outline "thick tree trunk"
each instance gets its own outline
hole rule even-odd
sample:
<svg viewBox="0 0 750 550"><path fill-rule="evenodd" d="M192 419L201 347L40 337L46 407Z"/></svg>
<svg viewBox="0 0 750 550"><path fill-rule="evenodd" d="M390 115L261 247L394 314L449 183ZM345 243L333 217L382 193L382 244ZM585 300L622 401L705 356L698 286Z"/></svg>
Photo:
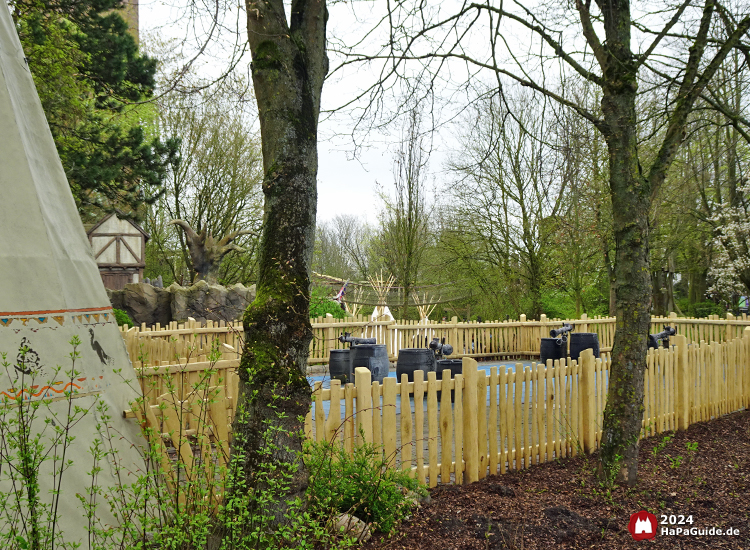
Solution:
<svg viewBox="0 0 750 550"><path fill-rule="evenodd" d="M650 314L649 237L648 215L651 197L664 181L684 134L688 117L696 101L731 49L750 30L750 17L743 18L708 64L701 68L716 5L712 0L705 0L701 21L691 46L660 147L653 160L647 176L642 175L638 157L635 108L638 62L631 49L630 0L611 0L597 3L603 12L607 48L598 50L604 72L602 80L602 108L604 123L601 128L608 146L610 157L610 191L612 202L616 257L615 262L617 323L609 380L608 401L605 409L601 458L604 475L635 484L637 471L637 451L643 413L643 384Z"/></svg>
<svg viewBox="0 0 750 550"><path fill-rule="evenodd" d="M690 272L688 275L689 299L690 303L704 302L708 285L707 284L707 271L704 271L698 272Z"/></svg>
<svg viewBox="0 0 750 550"><path fill-rule="evenodd" d="M614 3L608 19L607 35L617 36L617 41L611 41L603 89L602 107L606 127L604 134L609 153L609 172L616 254L614 269L617 325L612 353L607 403L604 415L601 458L603 473L607 478L635 483L637 472L637 451L643 413L644 374L646 366L647 338L650 319L651 285L649 265L649 228L648 221L651 187L641 173L638 159L636 110L637 70L630 48L630 22L628 1Z"/></svg>
<svg viewBox="0 0 750 550"><path fill-rule="evenodd" d="M610 148L610 164L615 237L617 245L615 269L615 287L617 328L612 352L607 403L603 422L602 460L604 467L610 470L604 474L635 484L637 471L637 446L643 414L644 373L646 366L647 338L650 319L651 283L649 274L648 245L648 217L650 192L644 179L638 175L634 130L631 135L613 139Z"/></svg>
<svg viewBox="0 0 750 550"><path fill-rule="evenodd" d="M294 1L288 26L282 0L261 1L247 1L249 43L253 58L252 73L260 120L264 169L264 222L260 248L257 296L244 315L245 345L239 370L240 386L238 409L233 426L234 438L232 453L237 472L247 485L231 487L235 494L269 486L280 480L285 466L292 475L285 493L265 510L281 522L288 499L303 498L307 485L307 473L300 455L303 433L303 420L311 406L311 392L306 377L307 357L312 334L309 318L309 277L313 252L316 211L317 128L322 82L328 67L325 49L325 1Z"/></svg>

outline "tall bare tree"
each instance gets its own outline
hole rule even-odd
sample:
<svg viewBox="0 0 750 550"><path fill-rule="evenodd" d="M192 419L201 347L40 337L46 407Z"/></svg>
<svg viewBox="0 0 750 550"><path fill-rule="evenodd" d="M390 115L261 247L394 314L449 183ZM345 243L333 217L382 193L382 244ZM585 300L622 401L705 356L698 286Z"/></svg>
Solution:
<svg viewBox="0 0 750 550"><path fill-rule="evenodd" d="M366 280L369 274L370 265L371 246L373 238L373 228L356 216L351 214L341 214L328 221L319 224L316 231L316 241L314 259L314 266L316 271L322 273L346 279Z"/></svg>
<svg viewBox="0 0 750 550"><path fill-rule="evenodd" d="M393 196L383 192L384 208L378 240L379 254L386 268L396 278L396 282L401 288L401 319L407 319L412 290L417 283L429 240L430 211L426 195L425 181L428 155L425 149L424 137L420 134L421 115L416 108L408 113L400 146L395 156L393 172L395 192Z"/></svg>
<svg viewBox="0 0 750 550"><path fill-rule="evenodd" d="M643 388L650 314L651 288L649 269L649 212L652 198L663 184L684 136L689 116L699 101L707 101L706 88L734 47L750 52L747 36L750 20L745 5L738 8L712 0L653 3L649 12L633 16L630 0L581 0L541 12L519 0L462 3L454 12L441 5L429 6L417 0L389 5L381 23L388 38L378 52L367 41L368 51L349 51L346 63L385 59L378 82L360 94L372 107L383 105L378 96L394 79L407 84L414 93L446 87L443 70L458 66L450 62L456 59L470 74L486 70L495 77L499 88L512 81L565 105L595 126L604 138L608 149L609 183L616 247L614 273L617 319L608 397L604 418L601 459L603 474L636 483L638 442L643 412ZM601 115L556 92L549 74L553 63L555 71L569 72L601 89ZM639 111L639 85L648 90L658 89L663 99L660 110ZM652 140L651 155L641 155L641 138ZM519 48L515 36L530 36L530 45ZM737 127L746 123L729 115L727 121ZM404 77L413 77L423 84L408 84ZM405 69L414 61L415 72ZM649 126L639 125L648 117Z"/></svg>
<svg viewBox="0 0 750 550"><path fill-rule="evenodd" d="M174 91L159 98L157 102L159 132L178 143L178 153L170 163L165 184L165 193L149 211L145 226L151 237L147 245L147 276L163 275L166 280L182 284L196 278L247 282L253 273L254 252L257 247L261 218L261 175L260 142L252 128L252 117L226 86L222 85L208 99L203 95L186 95ZM236 271L220 260L230 249L220 251L227 242L212 252L198 250L209 240L218 240L231 235L234 246L247 252L233 264ZM176 218L191 229L188 233L169 223Z"/></svg>
<svg viewBox="0 0 750 550"><path fill-rule="evenodd" d="M559 157L544 140L548 129L546 101L538 101L527 95L507 100L519 111L516 119L503 116L503 108L495 97L475 104L470 131L463 136L460 153L450 166L457 177L451 191L463 223L453 231L470 231L482 242L483 260L502 273L505 284L495 288L493 292L505 292L514 277L522 281L527 305L514 314L526 313L537 319L543 313L542 293L551 272L547 264L556 225L554 221L560 213L561 202L565 188L555 162Z"/></svg>

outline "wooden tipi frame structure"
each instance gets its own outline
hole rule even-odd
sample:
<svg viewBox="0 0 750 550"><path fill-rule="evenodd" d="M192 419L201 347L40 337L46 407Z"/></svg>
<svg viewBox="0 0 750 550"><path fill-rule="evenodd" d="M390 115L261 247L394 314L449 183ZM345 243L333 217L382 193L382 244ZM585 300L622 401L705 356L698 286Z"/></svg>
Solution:
<svg viewBox="0 0 750 550"><path fill-rule="evenodd" d="M387 306L387 298L389 293L395 282L395 276L391 275L386 279L381 271L378 276L372 276L368 277L368 281L377 295L377 304L373 313L373 317L375 320L379 320L385 316L385 309Z"/></svg>

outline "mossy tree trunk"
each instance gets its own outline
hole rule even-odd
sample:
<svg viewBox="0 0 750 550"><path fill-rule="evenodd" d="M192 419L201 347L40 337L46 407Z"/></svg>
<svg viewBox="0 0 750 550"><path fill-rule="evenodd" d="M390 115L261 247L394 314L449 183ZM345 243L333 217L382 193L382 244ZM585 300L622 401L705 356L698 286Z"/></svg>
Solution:
<svg viewBox="0 0 750 550"><path fill-rule="evenodd" d="M649 259L649 211L652 199L664 181L684 136L688 117L706 86L731 50L750 28L750 18L745 17L733 28L726 28L727 36L708 61L703 59L715 10L714 0L705 0L699 27L692 42L683 72L671 83L677 91L666 119L667 124L658 151L647 173L642 168L638 153L636 102L639 68L648 57L634 54L631 48L630 0L597 1L602 13L606 40L602 44L594 37L592 26L584 24L586 38L593 48L602 70L601 80L603 124L598 125L607 143L609 154L609 176L616 254L614 271L617 323L610 370L607 403L604 415L601 457L603 474L609 478L636 484L638 443L643 416L644 378L650 317L651 289ZM587 12L578 5L584 20ZM678 11L673 21L680 19Z"/></svg>
<svg viewBox="0 0 750 550"><path fill-rule="evenodd" d="M649 264L649 225L648 221L651 193L649 182L641 173L638 159L635 106L637 82L634 60L629 52L629 35L618 52L613 49L612 54L625 63L612 62L611 76L605 80L602 108L606 127L604 133L609 152L609 178L613 217L613 231L616 244L616 254L614 267L615 305L617 321L610 371L609 390L604 417L604 435L602 443L602 462L605 473L635 482L637 467L637 444L643 412L644 377L650 317L651 287ZM630 24L623 27L629 32Z"/></svg>
<svg viewBox="0 0 750 550"><path fill-rule="evenodd" d="M244 315L245 345L239 370L240 392L233 429L235 437L232 453L249 486L268 486L270 478L266 470L259 476L262 463L295 465L285 499L303 498L307 485L307 472L300 458L303 433L303 420L311 406L311 393L306 377L307 358L312 332L309 316L309 278L316 218L317 130L322 85L328 66L325 45L327 11L324 0L293 0L289 19L282 0L248 1L246 5L248 20L248 38L253 60L252 75L260 119L264 173L264 219L259 258L259 273L256 298ZM285 509L284 499L279 499L271 511L280 521Z"/></svg>

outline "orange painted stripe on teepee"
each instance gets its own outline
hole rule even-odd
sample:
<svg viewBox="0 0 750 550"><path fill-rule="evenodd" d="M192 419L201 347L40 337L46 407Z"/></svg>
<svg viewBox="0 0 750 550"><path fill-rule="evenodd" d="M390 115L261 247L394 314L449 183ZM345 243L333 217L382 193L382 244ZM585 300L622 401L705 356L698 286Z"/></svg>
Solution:
<svg viewBox="0 0 750 550"><path fill-rule="evenodd" d="M92 312L97 311L105 311L112 310L112 306L105 306L107 307L71 309L57 310L33 311L9 312L0 312L0 316L6 316L25 315L34 316L47 314L66 313Z"/></svg>
<svg viewBox="0 0 750 550"><path fill-rule="evenodd" d="M4 395L11 399L16 399L24 393L29 394L30 397L37 397L48 391L54 392L58 394L64 393L68 388L72 386L80 390L82 387L74 383L70 382L65 385L63 389L58 390L48 385L43 387L42 389L35 393L27 389L23 389L14 394L9 394L5 391L0 391L0 395ZM8 391L15 392L14 388ZM34 386L32 389L38 388L38 386Z"/></svg>

